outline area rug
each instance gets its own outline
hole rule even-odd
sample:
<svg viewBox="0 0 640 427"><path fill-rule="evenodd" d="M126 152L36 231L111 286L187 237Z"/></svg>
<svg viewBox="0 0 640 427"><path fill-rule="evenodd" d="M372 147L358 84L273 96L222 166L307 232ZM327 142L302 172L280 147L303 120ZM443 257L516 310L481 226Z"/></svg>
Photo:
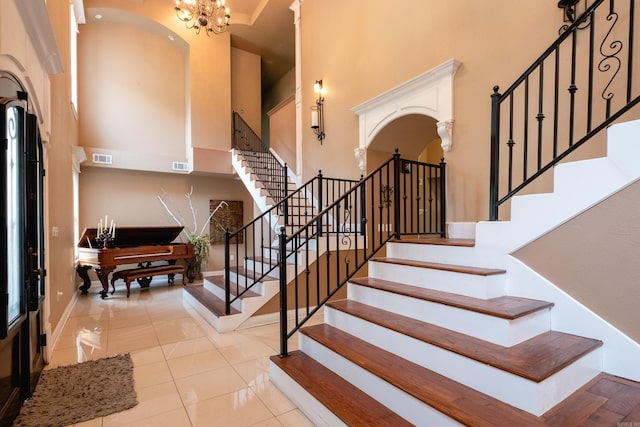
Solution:
<svg viewBox="0 0 640 427"><path fill-rule="evenodd" d="M65 426L105 416L134 407L138 403L133 383L133 364L129 354L125 354L52 369L43 371L32 397L24 403L19 415L13 423L13 427Z"/></svg>

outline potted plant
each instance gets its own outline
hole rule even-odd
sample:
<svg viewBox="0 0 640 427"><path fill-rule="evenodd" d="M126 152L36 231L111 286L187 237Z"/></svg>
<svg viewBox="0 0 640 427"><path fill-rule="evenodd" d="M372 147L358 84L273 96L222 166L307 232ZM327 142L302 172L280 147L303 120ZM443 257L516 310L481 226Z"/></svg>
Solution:
<svg viewBox="0 0 640 427"><path fill-rule="evenodd" d="M198 233L197 211L194 207L192 202L193 186L186 195L193 222L193 227L189 227L178 209L178 216L175 215L162 198L158 196L160 202L171 217L176 223L182 226L188 242L194 244L194 257L189 261L186 274L191 284L197 278L202 278L201 270L203 264L208 262L209 253L211 241L209 233L206 230L212 217L223 204L228 205L224 200L210 213L199 232Z"/></svg>

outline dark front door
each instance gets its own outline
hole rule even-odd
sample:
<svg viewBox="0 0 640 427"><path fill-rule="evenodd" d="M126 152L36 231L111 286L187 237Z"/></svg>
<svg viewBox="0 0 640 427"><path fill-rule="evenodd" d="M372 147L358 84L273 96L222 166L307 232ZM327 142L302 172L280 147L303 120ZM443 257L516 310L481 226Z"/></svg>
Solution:
<svg viewBox="0 0 640 427"><path fill-rule="evenodd" d="M43 365L40 335L42 322L41 315L44 270L42 185L44 172L42 166L42 147L38 131L36 118L28 113L27 95L12 76L0 72L0 156L0 426L9 425L19 410L21 404L32 392ZM12 79L18 89L12 91L7 89Z"/></svg>

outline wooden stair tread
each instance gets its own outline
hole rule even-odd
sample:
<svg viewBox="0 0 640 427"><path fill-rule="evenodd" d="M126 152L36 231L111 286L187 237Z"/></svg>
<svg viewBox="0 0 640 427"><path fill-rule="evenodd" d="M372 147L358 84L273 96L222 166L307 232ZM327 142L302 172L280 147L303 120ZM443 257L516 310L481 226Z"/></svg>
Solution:
<svg viewBox="0 0 640 427"><path fill-rule="evenodd" d="M498 400L370 344L358 338L326 324L320 324L301 329L301 333L318 342L359 366L462 424L478 426L514 426L541 425L540 419L531 414L506 404Z"/></svg>
<svg viewBox="0 0 640 427"><path fill-rule="evenodd" d="M546 425L557 427L591 425L634 426L640 419L640 383L601 372L600 374L542 416Z"/></svg>
<svg viewBox="0 0 640 427"><path fill-rule="evenodd" d="M549 331L510 347L506 347L437 326L349 300L341 300L327 303L329 307L339 310L378 325L427 343L536 382L542 381L570 364L582 356L603 345L601 341L554 331Z"/></svg>
<svg viewBox="0 0 640 427"><path fill-rule="evenodd" d="M231 271L239 275L241 275L251 279L254 277L254 271L252 270L248 270L241 266L239 267L230 267L230 271ZM271 276L266 276L261 279L261 281L278 281L279 279L275 277ZM259 277L261 275L257 272L255 272L255 277Z"/></svg>
<svg viewBox="0 0 640 427"><path fill-rule="evenodd" d="M423 300L472 311L501 318L512 320L522 317L537 311L553 307L554 304L549 302L509 296L504 296L488 299L483 299L445 292L369 277L350 279L351 283Z"/></svg>
<svg viewBox="0 0 640 427"><path fill-rule="evenodd" d="M193 296L197 301L218 317L225 316L225 302L217 297L212 293L204 288L204 286L198 285L194 286L190 285L182 288ZM231 306L231 314L238 314L240 311Z"/></svg>
<svg viewBox="0 0 640 427"><path fill-rule="evenodd" d="M449 264L410 260L395 258L374 258L370 261L407 266L440 270L475 275L486 276L502 274L506 273L506 271L502 269L484 268L481 267L465 266Z"/></svg>
<svg viewBox="0 0 640 427"><path fill-rule="evenodd" d="M299 351L293 351L287 357L271 356L271 361L286 373L307 391L345 423L350 426L410 426L411 424L371 397L310 357Z"/></svg>
<svg viewBox="0 0 640 427"><path fill-rule="evenodd" d="M225 288L225 282L224 275L217 275L213 276L208 276L204 278L214 285L224 290ZM258 297L261 295L251 290L246 290L239 298L241 299L254 297ZM231 282L230 284L231 288L231 292L232 296L235 296L234 290L236 289L235 283ZM246 288L242 286L239 286L240 292Z"/></svg>
<svg viewBox="0 0 640 427"><path fill-rule="evenodd" d="M450 246L473 247L475 246L475 239L446 238L442 238L438 236L433 237L424 237L420 238L404 237L401 239L391 239L392 243L425 244L434 245Z"/></svg>

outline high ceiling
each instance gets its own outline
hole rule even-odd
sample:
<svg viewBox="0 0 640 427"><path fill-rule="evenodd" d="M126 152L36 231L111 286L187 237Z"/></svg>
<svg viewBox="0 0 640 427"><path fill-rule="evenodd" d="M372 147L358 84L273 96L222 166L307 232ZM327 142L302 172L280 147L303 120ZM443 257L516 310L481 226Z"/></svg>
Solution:
<svg viewBox="0 0 640 427"><path fill-rule="evenodd" d="M295 43L294 38L294 18L293 13L289 8L293 0L227 0L227 4L231 11L231 42L232 46L254 53L262 57L263 86L268 88L294 66Z"/></svg>
<svg viewBox="0 0 640 427"><path fill-rule="evenodd" d="M293 13L289 8L293 0L225 0L231 11L230 27L231 41L232 46L261 56L262 68L262 82L263 90L269 88L276 82L288 71L294 67L294 54L295 50ZM86 20L88 24L96 21L96 14L102 15L102 20L137 25L154 33L161 34L160 26L142 17L123 11L101 7L92 7L92 0L84 0ZM158 7L172 8L175 0L129 0L139 3L145 1L157 3ZM207 37L204 33L200 33L199 37Z"/></svg>

